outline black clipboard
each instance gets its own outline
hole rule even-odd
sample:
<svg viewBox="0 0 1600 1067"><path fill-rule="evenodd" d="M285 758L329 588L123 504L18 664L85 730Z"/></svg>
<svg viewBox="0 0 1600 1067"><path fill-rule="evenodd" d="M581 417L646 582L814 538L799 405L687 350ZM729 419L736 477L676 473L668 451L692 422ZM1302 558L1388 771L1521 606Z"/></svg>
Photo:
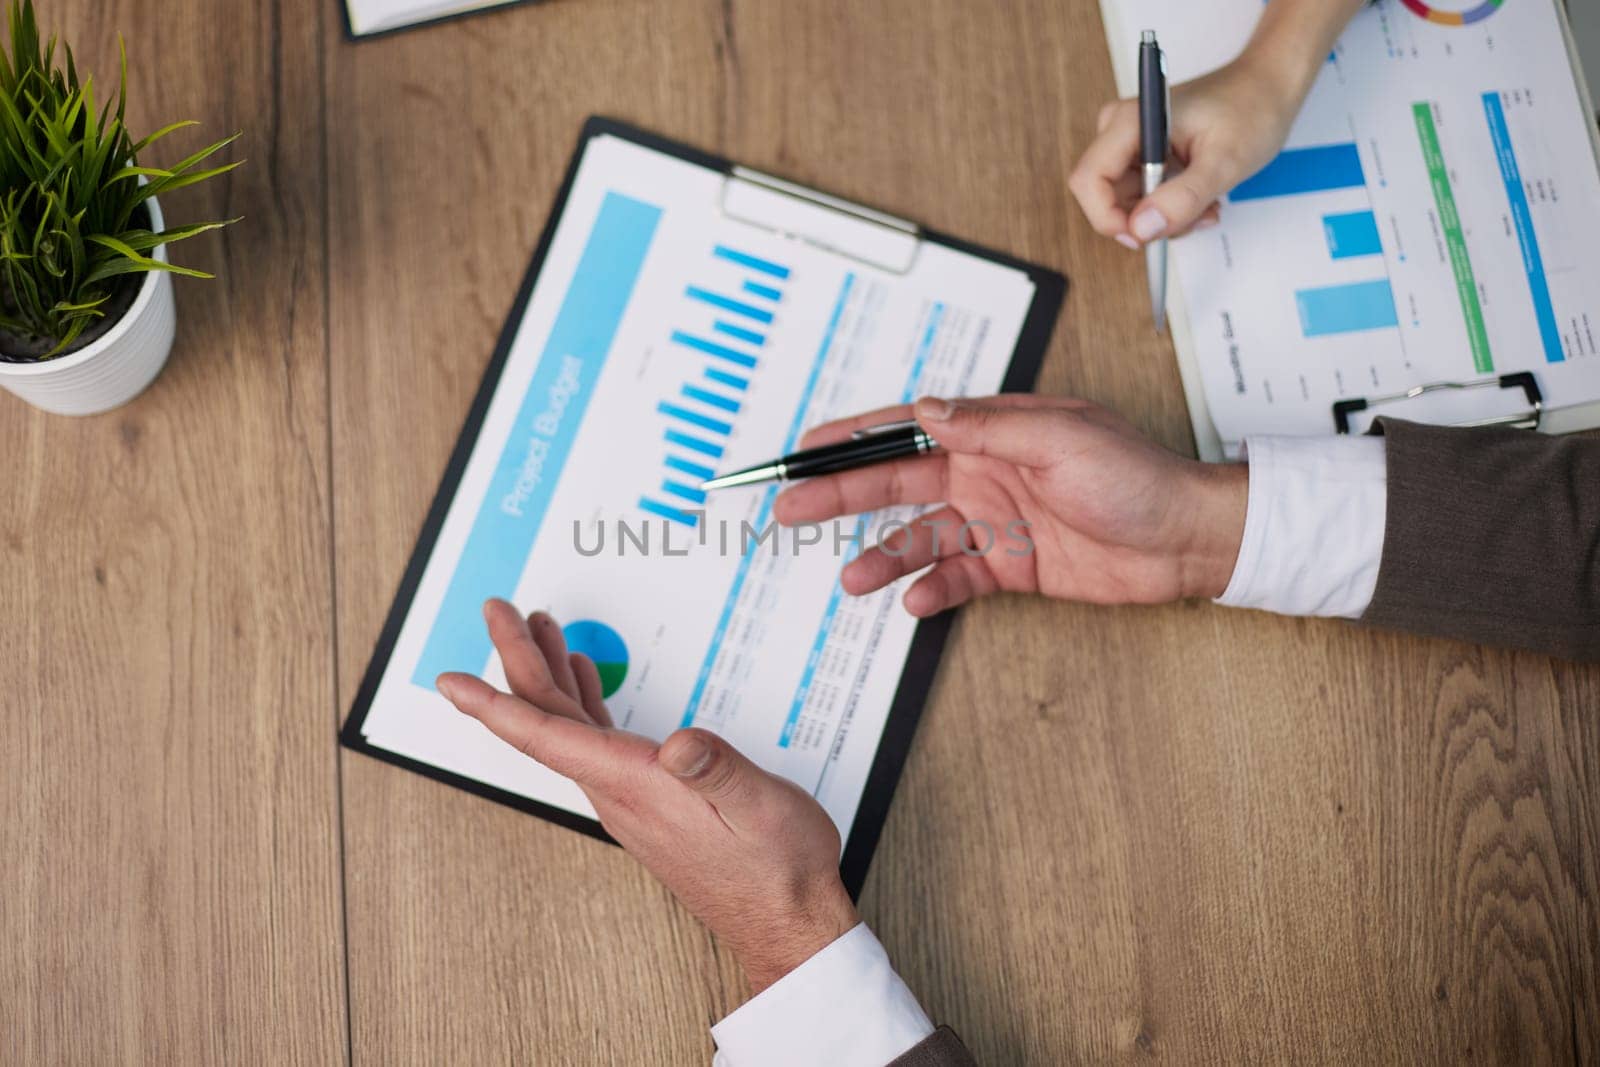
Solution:
<svg viewBox="0 0 1600 1067"><path fill-rule="evenodd" d="M614 844L598 822L373 745L366 740L362 728L488 410L549 249L589 142L606 134L730 176L738 169L731 161L609 118L593 115L586 122L530 264L450 458L339 738L345 747ZM955 613L949 612L918 624L841 859L841 878L853 898L859 895L931 686ZM919 229L920 238L1026 273L1036 288L1002 386L1006 392L1032 391L1068 286L1062 275L939 233Z"/></svg>

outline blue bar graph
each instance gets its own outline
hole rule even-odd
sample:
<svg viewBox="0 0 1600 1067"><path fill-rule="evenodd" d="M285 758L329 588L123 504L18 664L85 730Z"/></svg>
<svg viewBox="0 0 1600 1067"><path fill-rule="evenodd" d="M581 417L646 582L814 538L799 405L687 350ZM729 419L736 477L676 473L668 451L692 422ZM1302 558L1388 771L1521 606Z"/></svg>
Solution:
<svg viewBox="0 0 1600 1067"><path fill-rule="evenodd" d="M1365 186L1365 176L1357 147L1353 142L1297 149L1285 150L1259 172L1235 188L1229 195L1229 200L1238 202Z"/></svg>
<svg viewBox="0 0 1600 1067"><path fill-rule="evenodd" d="M692 527L697 524L697 517L680 509L659 502L643 496L639 501L639 508L673 522Z"/></svg>
<svg viewBox="0 0 1600 1067"><path fill-rule="evenodd" d="M1323 216L1323 222L1325 235L1331 256L1335 259L1342 259L1382 254L1382 241L1375 214L1371 210L1351 213Z"/></svg>
<svg viewBox="0 0 1600 1067"><path fill-rule="evenodd" d="M781 300L782 292L778 289L749 280L743 283L742 289L746 292L776 302Z"/></svg>
<svg viewBox="0 0 1600 1067"><path fill-rule="evenodd" d="M706 498L706 493L695 487L671 480L666 480L661 487L663 491L691 502L697 505L704 505Z"/></svg>
<svg viewBox="0 0 1600 1067"><path fill-rule="evenodd" d="M720 459L724 453L724 449L718 445L700 438L674 430L668 430L665 434L665 440L671 443L698 453L709 456L715 459Z"/></svg>
<svg viewBox="0 0 1600 1067"><path fill-rule="evenodd" d="M479 612L487 597L512 595L528 560L565 463L659 223L661 208L612 192L604 198L519 407L411 677L414 685L432 690L436 676L445 671L483 672L492 649ZM566 397L559 416L550 418L551 397L559 393Z"/></svg>
<svg viewBox="0 0 1600 1067"><path fill-rule="evenodd" d="M709 367L705 369L705 374L708 379L723 385L743 391L748 389L749 379L714 368Z"/></svg>
<svg viewBox="0 0 1600 1067"><path fill-rule="evenodd" d="M681 390L683 396L733 414L737 414L741 406L737 400L686 383Z"/></svg>
<svg viewBox="0 0 1600 1067"><path fill-rule="evenodd" d="M669 468L689 475L703 482L716 476L713 469L676 456L669 455L665 459L665 465Z"/></svg>
<svg viewBox="0 0 1600 1067"><path fill-rule="evenodd" d="M1310 338L1394 327L1399 324L1391 284L1385 279L1374 281L1298 291L1296 297L1304 337Z"/></svg>
<svg viewBox="0 0 1600 1067"><path fill-rule="evenodd" d="M713 330L726 335L759 347L765 344L765 336L757 332L720 320L713 324Z"/></svg>
<svg viewBox="0 0 1600 1067"><path fill-rule="evenodd" d="M1564 362L1566 357L1527 197L1499 93L1490 92L1482 95L1484 106L1523 259L1545 356L1549 363Z"/></svg>
<svg viewBox="0 0 1600 1067"><path fill-rule="evenodd" d="M732 432L732 424L674 404L663 401L657 404L658 412L708 431L726 436Z"/></svg>
<svg viewBox="0 0 1600 1067"><path fill-rule="evenodd" d="M755 368L757 361L754 356L730 348L680 331L674 331L671 335L671 340L676 343L728 361L746 368Z"/></svg>
<svg viewBox="0 0 1600 1067"><path fill-rule="evenodd" d="M780 280L786 280L790 274L789 268L776 264L764 259L720 245L714 248L714 255L721 258Z"/></svg>
<svg viewBox="0 0 1600 1067"><path fill-rule="evenodd" d="M686 291L688 296L722 310L741 315L763 324L772 324L774 317L771 312L747 303L706 290L696 286L690 286Z"/></svg>
<svg viewBox="0 0 1600 1067"><path fill-rule="evenodd" d="M754 553L742 554L735 576L685 708L681 721L683 728L692 725L705 693L712 669L732 620L733 613L748 576ZM854 286L856 276L850 272L845 277L804 386L781 451L792 452L808 413L812 398L817 389L822 367L833 345L835 335ZM770 519L775 490L770 487L764 492L753 526L755 530L765 530Z"/></svg>

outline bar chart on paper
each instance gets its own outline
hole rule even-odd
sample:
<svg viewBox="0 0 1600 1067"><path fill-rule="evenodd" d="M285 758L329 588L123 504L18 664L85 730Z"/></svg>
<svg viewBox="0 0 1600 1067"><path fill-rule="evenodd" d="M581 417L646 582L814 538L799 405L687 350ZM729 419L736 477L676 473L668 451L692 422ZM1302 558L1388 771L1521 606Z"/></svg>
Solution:
<svg viewBox="0 0 1600 1067"><path fill-rule="evenodd" d="M658 489L639 498L639 507L647 513L683 526L694 527L707 496L698 485L714 476L744 404L744 396L760 366L769 331L773 329L791 268L720 243L713 248L707 274L717 281L685 287L682 311L687 326L673 331L669 337L675 355L682 357L683 380L677 394L659 401L656 411L663 421L663 476Z"/></svg>
<svg viewBox="0 0 1600 1067"><path fill-rule="evenodd" d="M1599 400L1600 244L1600 170L1553 0L1385 0L1357 17L1325 66L1281 153L1226 196L1220 227L1174 243L1175 272L1187 315L1186 347L1208 416L1229 451L1248 433L1331 433L1334 401L1401 393L1420 384L1530 371L1548 398L1580 405ZM1192 77L1237 52L1261 10L1256 0L1217 0L1181 5L1168 0L1125 0L1118 21L1189 39L1197 24L1238 26L1238 39L1212 47L1207 66L1173 72L1175 78ZM1475 390L1466 418L1490 417L1515 398Z"/></svg>

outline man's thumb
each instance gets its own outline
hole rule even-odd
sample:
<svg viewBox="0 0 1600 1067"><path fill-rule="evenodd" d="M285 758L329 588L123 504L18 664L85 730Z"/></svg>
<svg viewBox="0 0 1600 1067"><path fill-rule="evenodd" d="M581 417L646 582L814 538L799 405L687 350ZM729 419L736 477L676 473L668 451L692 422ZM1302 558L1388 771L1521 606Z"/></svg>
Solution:
<svg viewBox="0 0 1600 1067"><path fill-rule="evenodd" d="M658 759L663 767L718 807L737 806L748 799L763 772L719 736L703 729L689 728L677 731L666 739L659 750Z"/></svg>
<svg viewBox="0 0 1600 1067"><path fill-rule="evenodd" d="M1227 192L1226 183L1208 167L1195 165L1163 183L1133 210L1128 226L1133 236L1142 243L1186 232L1204 215L1208 208Z"/></svg>
<svg viewBox="0 0 1600 1067"><path fill-rule="evenodd" d="M982 402L924 398L917 401L914 411L919 425L948 452L986 456L1024 466L1038 467L1047 465L1059 455L1064 421L1075 417L1075 413L1061 408L986 405Z"/></svg>

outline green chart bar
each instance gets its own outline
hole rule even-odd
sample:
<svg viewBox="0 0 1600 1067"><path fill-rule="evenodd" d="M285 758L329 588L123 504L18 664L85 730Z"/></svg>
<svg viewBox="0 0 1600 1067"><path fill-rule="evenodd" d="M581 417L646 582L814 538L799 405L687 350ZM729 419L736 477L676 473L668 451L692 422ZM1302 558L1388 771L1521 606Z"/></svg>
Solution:
<svg viewBox="0 0 1600 1067"><path fill-rule="evenodd" d="M1414 116L1456 282L1459 297L1465 318L1475 368L1480 373L1491 373L1494 367L1474 274L1430 105L1422 101L1413 105Z"/></svg>

